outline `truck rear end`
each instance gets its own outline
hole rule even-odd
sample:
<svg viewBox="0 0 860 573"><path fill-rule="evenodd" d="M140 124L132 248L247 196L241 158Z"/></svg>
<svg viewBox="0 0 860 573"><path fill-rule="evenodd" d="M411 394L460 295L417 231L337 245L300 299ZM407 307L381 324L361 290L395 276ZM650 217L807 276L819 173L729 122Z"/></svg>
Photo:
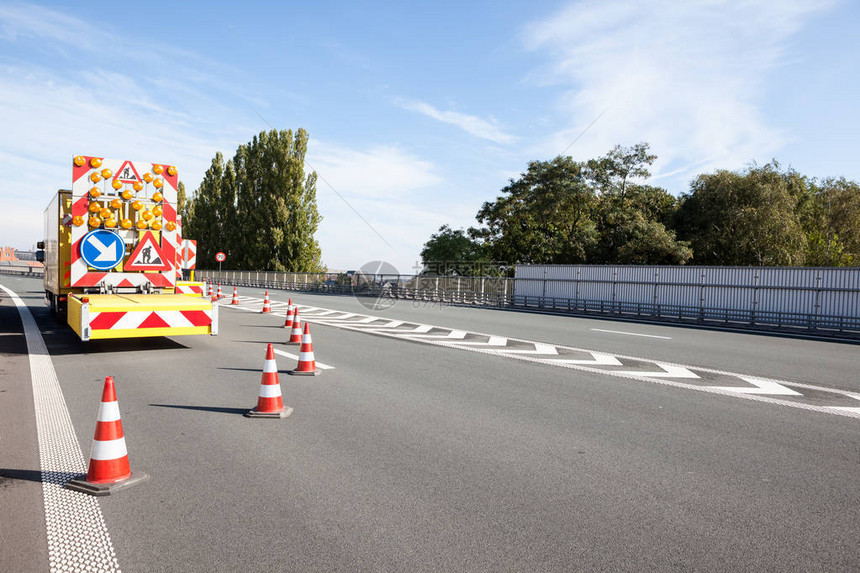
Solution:
<svg viewBox="0 0 860 573"><path fill-rule="evenodd" d="M45 289L48 303L61 319L65 318L82 340L196 334L217 334L217 305L203 298L176 294L177 261L180 242L176 208L178 175L173 165L107 159L93 156L76 156L72 162L73 179L71 191L59 191L45 211Z"/></svg>

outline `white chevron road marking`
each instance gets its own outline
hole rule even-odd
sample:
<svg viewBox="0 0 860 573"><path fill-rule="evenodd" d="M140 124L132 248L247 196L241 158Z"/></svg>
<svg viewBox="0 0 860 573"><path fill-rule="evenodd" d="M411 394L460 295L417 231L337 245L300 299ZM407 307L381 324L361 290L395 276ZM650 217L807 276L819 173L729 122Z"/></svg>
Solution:
<svg viewBox="0 0 860 573"><path fill-rule="evenodd" d="M797 400L787 400L771 396L788 396L803 397L801 393L785 386L824 392L860 401L860 395L843 390L810 385L797 382L778 381L695 366L688 367L659 362L645 358L611 354L568 346L549 344L442 327L313 307L300 306L300 311L307 314L306 320L323 325L398 339L481 353L597 374L652 382L657 384L830 414L860 419L860 406L823 406ZM721 386L708 386L683 382L683 379L702 379L693 371L745 381L753 387ZM660 371L612 370L606 366L624 366L621 360L641 362L658 367ZM253 301L252 305L229 306L227 302L221 301L226 307L259 314L260 298L247 297ZM557 358L559 349L588 353L593 359ZM510 342L533 345L535 349L506 349ZM462 340L466 335L485 337L486 341ZM441 335L427 335L433 328L448 332ZM378 320L389 320L383 324L371 324ZM358 316L359 320L348 320ZM285 316L281 313L274 316Z"/></svg>
<svg viewBox="0 0 860 573"><path fill-rule="evenodd" d="M411 334L405 337L412 339L418 338L423 339L464 339L468 332L461 330L452 330L447 334Z"/></svg>
<svg viewBox="0 0 860 573"><path fill-rule="evenodd" d="M754 387L723 387L711 386L710 389L748 394L786 395L802 396L801 393L790 389L774 381L749 376L739 375L737 377L749 383L754 385Z"/></svg>
<svg viewBox="0 0 860 573"><path fill-rule="evenodd" d="M593 358L591 360L587 359L551 359L546 362L559 365L566 364L593 365L621 366L622 364L616 357L608 354L594 352L590 352Z"/></svg>
<svg viewBox="0 0 860 573"><path fill-rule="evenodd" d="M509 349L503 348L486 350L486 352L495 354L510 355L559 355L556 346L544 343L536 342L532 342L535 348L533 350L525 349Z"/></svg>
<svg viewBox="0 0 860 573"><path fill-rule="evenodd" d="M653 363L663 370L658 372L638 371L613 371L613 373L618 375L641 376L652 378L673 378L696 379L701 378L686 368L674 365L659 363Z"/></svg>

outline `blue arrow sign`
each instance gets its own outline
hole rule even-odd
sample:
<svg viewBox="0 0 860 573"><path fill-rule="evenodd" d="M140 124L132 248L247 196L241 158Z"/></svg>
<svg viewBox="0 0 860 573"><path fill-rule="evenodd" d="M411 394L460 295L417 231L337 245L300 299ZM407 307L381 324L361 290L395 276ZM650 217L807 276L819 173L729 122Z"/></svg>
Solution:
<svg viewBox="0 0 860 573"><path fill-rule="evenodd" d="M118 234L105 230L95 230L86 234L80 243L80 255L89 266L99 270L109 270L117 266L123 259L125 252L124 242Z"/></svg>

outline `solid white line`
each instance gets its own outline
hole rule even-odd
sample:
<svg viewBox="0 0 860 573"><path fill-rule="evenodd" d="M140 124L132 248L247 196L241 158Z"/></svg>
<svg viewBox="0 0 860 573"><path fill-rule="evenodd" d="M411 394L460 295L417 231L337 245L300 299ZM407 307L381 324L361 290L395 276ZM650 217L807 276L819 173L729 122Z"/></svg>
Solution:
<svg viewBox="0 0 860 573"><path fill-rule="evenodd" d="M46 520L48 557L51 571L119 571L118 563L97 498L64 488L65 482L87 472L85 463L47 347L27 306L12 290L0 285L17 306L22 322L28 350L35 407L36 427L40 453L41 476Z"/></svg>
<svg viewBox="0 0 860 573"><path fill-rule="evenodd" d="M608 330L593 328L589 330L608 333L612 333L630 335L635 336L646 337L671 340L671 337L663 336L652 335L637 333L621 331Z"/></svg>
<svg viewBox="0 0 860 573"><path fill-rule="evenodd" d="M289 353L275 348L274 352L281 355L295 360L299 360L299 356L291 353ZM324 364L318 361L315 361L316 367L320 369L335 369L335 367L330 365Z"/></svg>

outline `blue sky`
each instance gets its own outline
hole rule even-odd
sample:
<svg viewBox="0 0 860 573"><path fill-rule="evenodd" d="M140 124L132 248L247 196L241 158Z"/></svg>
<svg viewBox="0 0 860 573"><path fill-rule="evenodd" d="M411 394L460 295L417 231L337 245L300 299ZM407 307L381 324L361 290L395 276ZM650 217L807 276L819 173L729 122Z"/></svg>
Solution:
<svg viewBox="0 0 860 573"><path fill-rule="evenodd" d="M323 219L318 235L325 263L332 269L354 269L371 260L388 260L404 273L413 271L423 242L444 223L461 228L475 224L474 213L532 161L557 156L601 113L600 119L566 152L579 160L602 155L614 145L648 141L659 158L651 181L679 195L697 173L775 159L813 177L841 176L860 181L858 41L858 3L846 1L646 1L538 2L244 3L148 2L144 8L124 3L86 2L0 3L0 104L3 136L0 140L0 244L29 249L41 236L41 212L55 189L70 185L70 158L78 153L176 164L189 192L196 188L217 150L227 157L261 130L306 128L311 135L308 163L319 172L318 203ZM386 240L382 240L338 197L338 192Z"/></svg>

